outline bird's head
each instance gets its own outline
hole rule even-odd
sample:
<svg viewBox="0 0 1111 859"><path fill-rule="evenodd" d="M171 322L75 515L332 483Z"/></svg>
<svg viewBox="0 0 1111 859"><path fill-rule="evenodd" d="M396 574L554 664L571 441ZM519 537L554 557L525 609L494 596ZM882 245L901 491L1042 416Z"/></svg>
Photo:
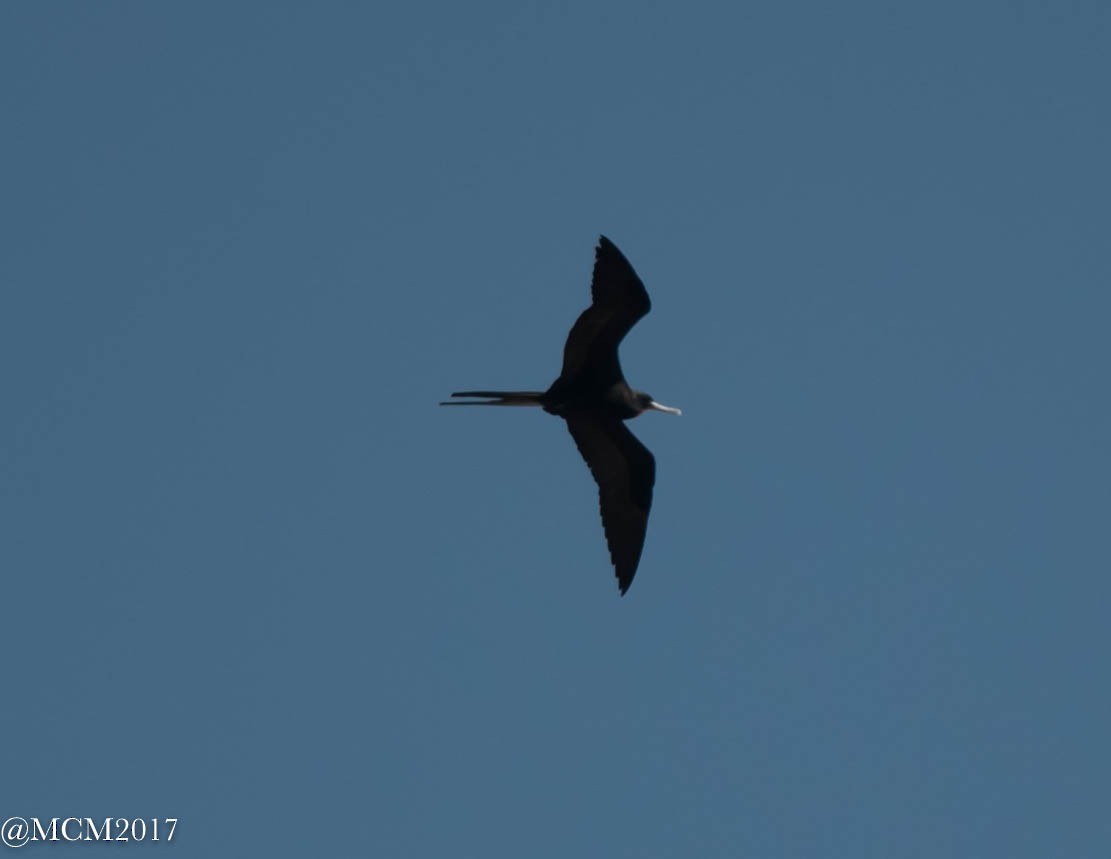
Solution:
<svg viewBox="0 0 1111 859"><path fill-rule="evenodd" d="M638 414L650 410L654 410L676 415L682 414L680 409L663 405L655 401L649 394L641 392L636 392L635 397L636 405L638 409Z"/></svg>

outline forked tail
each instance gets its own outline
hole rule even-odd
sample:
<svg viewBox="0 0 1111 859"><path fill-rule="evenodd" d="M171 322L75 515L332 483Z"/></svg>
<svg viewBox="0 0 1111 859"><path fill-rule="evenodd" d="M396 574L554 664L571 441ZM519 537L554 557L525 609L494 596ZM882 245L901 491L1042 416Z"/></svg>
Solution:
<svg viewBox="0 0 1111 859"><path fill-rule="evenodd" d="M451 393L451 397L484 398L467 402L442 401L439 405L457 405L514 406L543 406L543 392L527 391L508 392L504 391L469 391Z"/></svg>

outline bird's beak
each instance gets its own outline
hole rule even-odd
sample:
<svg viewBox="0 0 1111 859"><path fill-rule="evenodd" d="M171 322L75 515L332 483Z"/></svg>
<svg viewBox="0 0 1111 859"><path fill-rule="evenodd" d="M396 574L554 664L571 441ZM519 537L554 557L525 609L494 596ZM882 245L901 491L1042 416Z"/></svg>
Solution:
<svg viewBox="0 0 1111 859"><path fill-rule="evenodd" d="M670 414L677 415L677 416L682 414L680 409L663 405L654 401L650 401L648 408L650 410L656 410Z"/></svg>

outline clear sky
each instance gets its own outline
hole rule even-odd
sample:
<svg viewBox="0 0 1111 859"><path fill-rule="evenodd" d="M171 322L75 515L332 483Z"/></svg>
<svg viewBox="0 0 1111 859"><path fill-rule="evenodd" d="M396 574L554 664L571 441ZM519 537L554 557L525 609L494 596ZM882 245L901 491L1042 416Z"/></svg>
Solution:
<svg viewBox="0 0 1111 859"><path fill-rule="evenodd" d="M1105 2L477 3L7 3L0 7L0 235L0 565L3 581L0 816L179 817L173 856L570 857L1092 857L1111 855L1109 631L1111 216L1111 7ZM622 349L627 378L684 416L647 415L630 426L658 457L656 499L640 571L627 597L618 597L598 519L594 486L561 422L536 410L443 410L435 404L454 389L546 387L557 374L565 332L586 303L597 234L610 235L637 268L655 304Z"/></svg>

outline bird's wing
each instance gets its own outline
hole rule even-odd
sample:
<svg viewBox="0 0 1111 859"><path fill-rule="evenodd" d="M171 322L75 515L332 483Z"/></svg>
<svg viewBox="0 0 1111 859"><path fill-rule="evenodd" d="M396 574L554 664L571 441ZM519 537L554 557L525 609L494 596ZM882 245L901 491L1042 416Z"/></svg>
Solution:
<svg viewBox="0 0 1111 859"><path fill-rule="evenodd" d="M617 350L621 341L637 321L649 312L651 305L646 289L629 262L608 238L601 236L597 245L592 280L592 304L579 317L569 333L564 350L564 358L560 379L569 382L582 371L589 370L602 384L611 384L622 379Z"/></svg>
<svg viewBox="0 0 1111 859"><path fill-rule="evenodd" d="M600 512L611 557L622 595L628 589L636 572L644 543L655 478L655 460L652 454L629 430L622 421L585 414L574 414L566 417L568 428L599 489Z"/></svg>

